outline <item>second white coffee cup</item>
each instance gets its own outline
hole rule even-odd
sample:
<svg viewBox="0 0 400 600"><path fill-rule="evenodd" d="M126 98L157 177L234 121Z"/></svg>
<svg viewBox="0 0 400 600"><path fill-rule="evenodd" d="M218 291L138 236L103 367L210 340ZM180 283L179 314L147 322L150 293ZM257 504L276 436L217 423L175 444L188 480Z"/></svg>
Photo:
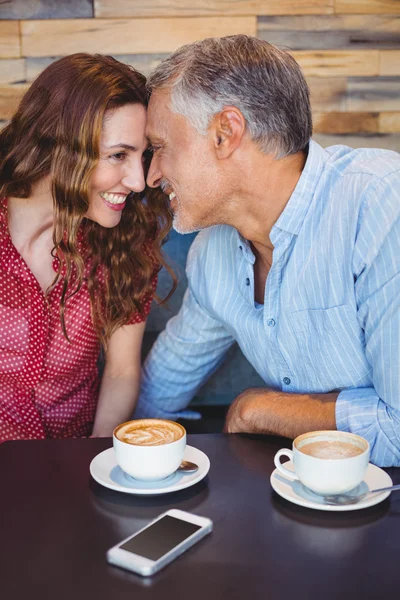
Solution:
<svg viewBox="0 0 400 600"><path fill-rule="evenodd" d="M346 432L328 430L311 432L299 436L294 440L292 450L284 448L278 451L274 458L275 466L282 475L291 480L297 480L317 494L322 495L345 493L354 488L362 482L369 462L370 450L367 440L358 435ZM289 457L293 462L295 472L288 470L280 460L283 455Z"/></svg>

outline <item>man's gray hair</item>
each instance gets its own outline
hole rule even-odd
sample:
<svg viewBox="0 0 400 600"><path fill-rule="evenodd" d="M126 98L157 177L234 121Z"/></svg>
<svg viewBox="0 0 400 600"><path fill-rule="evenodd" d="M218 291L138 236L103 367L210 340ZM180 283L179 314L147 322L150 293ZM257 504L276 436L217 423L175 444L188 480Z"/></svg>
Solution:
<svg viewBox="0 0 400 600"><path fill-rule="evenodd" d="M171 90L171 110L186 117L201 134L205 135L212 118L227 106L236 106L244 116L249 135L263 152L273 154L278 158L293 154L306 148L312 134L312 121L308 86L298 64L290 54L262 40L244 35L234 35L221 38L208 38L182 47L161 62L148 78L147 85L150 93L158 89L167 88Z"/></svg>

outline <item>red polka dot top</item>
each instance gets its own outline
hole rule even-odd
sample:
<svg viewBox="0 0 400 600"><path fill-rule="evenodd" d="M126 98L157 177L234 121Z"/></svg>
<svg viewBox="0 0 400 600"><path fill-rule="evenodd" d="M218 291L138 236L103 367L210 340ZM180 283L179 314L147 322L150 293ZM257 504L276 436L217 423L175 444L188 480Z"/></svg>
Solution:
<svg viewBox="0 0 400 600"><path fill-rule="evenodd" d="M65 319L68 335L72 343L67 342L62 330L59 311L62 289L62 278L46 297L38 282L13 244L8 229L6 200L0 200L0 441L16 439L70 438L91 435L99 389L97 362L100 349L100 344L91 320L89 295L85 281L78 293L67 301ZM152 295L148 294L143 302L143 313L147 316L150 310ZM129 323L137 323L144 320L140 313L135 313ZM85 252L85 240L81 234L78 247L80 252ZM57 258L52 265L57 272ZM157 278L153 277L153 293Z"/></svg>

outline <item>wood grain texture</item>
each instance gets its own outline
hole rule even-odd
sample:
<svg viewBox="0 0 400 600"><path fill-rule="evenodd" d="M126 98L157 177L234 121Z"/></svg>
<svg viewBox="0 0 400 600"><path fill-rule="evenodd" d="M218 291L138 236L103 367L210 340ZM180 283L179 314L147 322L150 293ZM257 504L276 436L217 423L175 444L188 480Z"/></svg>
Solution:
<svg viewBox="0 0 400 600"><path fill-rule="evenodd" d="M397 112L384 112L379 115L379 133L400 133L400 110Z"/></svg>
<svg viewBox="0 0 400 600"><path fill-rule="evenodd" d="M0 60L0 85L5 84L14 84L18 82L22 82L25 78L25 63L23 59L8 59L4 60Z"/></svg>
<svg viewBox="0 0 400 600"><path fill-rule="evenodd" d="M316 133L312 138L324 147L342 144L355 148L379 148L388 149L400 152L400 134L368 134L362 135L346 134L348 135L341 134L337 135L331 134L320 134Z"/></svg>
<svg viewBox="0 0 400 600"><path fill-rule="evenodd" d="M316 77L308 77L307 80L310 90L311 103L313 110L320 111L339 111L345 108L347 89L347 78L343 77L320 78Z"/></svg>
<svg viewBox="0 0 400 600"><path fill-rule="evenodd" d="M339 76L377 76L379 73L379 51L375 50L356 51L334 50L327 50L325 51L295 51L291 53L301 67L306 76L326 77Z"/></svg>
<svg viewBox="0 0 400 600"><path fill-rule="evenodd" d="M349 78L347 82L347 91L345 105L346 110L351 111L379 111L393 111L400 110L400 77L379 77L377 78Z"/></svg>
<svg viewBox="0 0 400 600"><path fill-rule="evenodd" d="M20 101L23 95L29 86L26 84L17 84L12 86L6 86L0 85L0 120L7 120L11 118L17 108Z"/></svg>
<svg viewBox="0 0 400 600"><path fill-rule="evenodd" d="M256 19L252 17L231 17L227 18L137 19L114 20L96 19L21 21L22 51L24 56L41 56L64 55L78 51L126 54L169 53L184 44L207 37L242 33L250 35L256 35Z"/></svg>
<svg viewBox="0 0 400 600"><path fill-rule="evenodd" d="M21 56L20 49L19 24L15 21L10 21L0 20L0 58L18 58Z"/></svg>
<svg viewBox="0 0 400 600"><path fill-rule="evenodd" d="M65 18L74 18L93 17L94 14L92 0L0 0L0 19L42 19Z"/></svg>
<svg viewBox="0 0 400 600"><path fill-rule="evenodd" d="M27 82L31 82L35 78L49 65L60 57L43 57L39 58L25 58L25 73Z"/></svg>
<svg viewBox="0 0 400 600"><path fill-rule="evenodd" d="M278 46L283 46L293 50L314 49L355 49L376 47L377 48L400 48L400 17L393 15L334 15L328 16L318 16L262 17L258 18L258 37Z"/></svg>
<svg viewBox="0 0 400 600"><path fill-rule="evenodd" d="M370 14L374 13L393 14L400 14L400 4L398 0L335 0L335 13L341 13Z"/></svg>
<svg viewBox="0 0 400 600"><path fill-rule="evenodd" d="M299 14L332 14L334 10L334 0L208 0L94 0L94 10L95 16L108 18L115 17L167 17L208 16L245 16Z"/></svg>
<svg viewBox="0 0 400 600"><path fill-rule="evenodd" d="M339 112L319 113L317 112L313 114L313 128L316 133L333 134L370 133L379 133L378 113L349 113Z"/></svg>
<svg viewBox="0 0 400 600"><path fill-rule="evenodd" d="M400 50L387 50L380 52L380 75L385 76L400 75Z"/></svg>

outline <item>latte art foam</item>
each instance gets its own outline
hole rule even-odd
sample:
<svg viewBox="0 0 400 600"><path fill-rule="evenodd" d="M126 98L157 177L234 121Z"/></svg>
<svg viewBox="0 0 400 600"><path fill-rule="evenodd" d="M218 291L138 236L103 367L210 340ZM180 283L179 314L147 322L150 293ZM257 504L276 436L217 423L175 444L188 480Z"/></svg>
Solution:
<svg viewBox="0 0 400 600"><path fill-rule="evenodd" d="M122 425L116 432L117 438L122 441L133 445L146 446L157 446L171 443L181 438L184 433L184 429L179 425L171 421L144 419L143 420L133 421Z"/></svg>
<svg viewBox="0 0 400 600"><path fill-rule="evenodd" d="M351 443L337 440L332 440L328 441L318 440L307 444L303 444L299 449L302 453L318 458L325 459L341 459L350 458L361 454L365 451L356 445Z"/></svg>

